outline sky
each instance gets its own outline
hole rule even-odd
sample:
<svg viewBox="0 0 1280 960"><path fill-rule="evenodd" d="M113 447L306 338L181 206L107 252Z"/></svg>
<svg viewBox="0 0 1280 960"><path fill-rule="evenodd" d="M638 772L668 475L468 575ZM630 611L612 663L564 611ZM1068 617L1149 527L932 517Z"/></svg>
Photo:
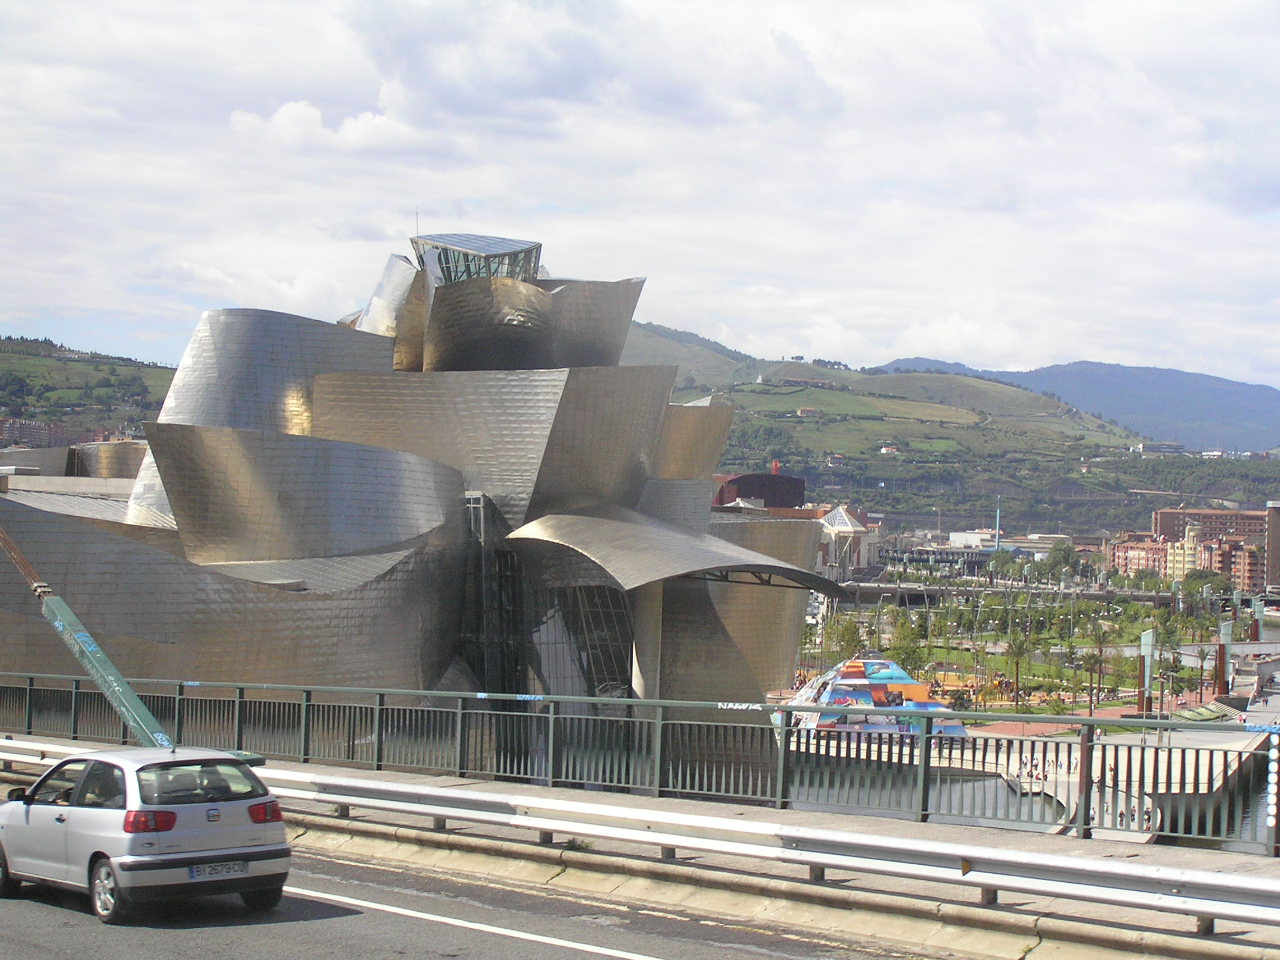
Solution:
<svg viewBox="0 0 1280 960"><path fill-rule="evenodd" d="M692 331L765 359L799 355L867 366L914 355L1004 370L1083 360L1176 368L1280 387L1280 122L1280 5L1271 0L968 0L640 0L357 0L221 0L214 4L0 0L0 335L48 337L71 346L175 365L203 309L252 306L333 321L366 303L390 254L408 254L413 233L468 232L540 241L552 275L592 279L648 278L635 319Z"/></svg>

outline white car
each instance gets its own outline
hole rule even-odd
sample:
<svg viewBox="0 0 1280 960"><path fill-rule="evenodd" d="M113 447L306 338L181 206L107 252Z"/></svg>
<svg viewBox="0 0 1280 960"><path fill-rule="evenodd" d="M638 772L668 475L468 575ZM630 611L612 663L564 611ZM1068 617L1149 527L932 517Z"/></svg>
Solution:
<svg viewBox="0 0 1280 960"><path fill-rule="evenodd" d="M29 789L14 788L0 808L0 897L15 897L22 880L89 893L92 911L107 924L121 921L138 902L238 893L250 910L269 910L279 902L290 864L290 853L279 803L243 759L219 751L194 749L127 748L76 755L57 764Z"/></svg>

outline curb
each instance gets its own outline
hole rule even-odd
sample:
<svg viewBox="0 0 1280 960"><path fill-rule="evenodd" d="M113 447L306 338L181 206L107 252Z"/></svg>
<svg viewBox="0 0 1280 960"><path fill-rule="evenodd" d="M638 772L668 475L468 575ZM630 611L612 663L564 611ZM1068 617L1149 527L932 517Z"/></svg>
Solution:
<svg viewBox="0 0 1280 960"><path fill-rule="evenodd" d="M979 960L1256 960L1278 960L1280 951L1269 946L1014 910L998 906L984 907L879 891L853 890L804 881L739 873L726 868L699 866L525 842L350 820L334 816L286 811L291 843L299 847L334 852L357 852L448 870L656 906L681 907L722 916L790 926L847 938L850 931L875 931L869 938L895 947L919 950L923 947Z"/></svg>

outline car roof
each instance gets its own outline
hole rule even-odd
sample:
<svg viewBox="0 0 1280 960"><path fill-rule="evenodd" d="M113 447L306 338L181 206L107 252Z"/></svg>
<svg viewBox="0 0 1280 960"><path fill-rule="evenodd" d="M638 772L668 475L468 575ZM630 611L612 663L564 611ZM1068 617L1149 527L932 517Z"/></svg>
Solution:
<svg viewBox="0 0 1280 960"><path fill-rule="evenodd" d="M142 747L124 747L113 749L89 752L68 757L67 759L88 759L114 763L124 767L138 768L158 763L173 762L188 762L210 760L243 763L241 759L223 751L201 748L190 748L182 747L173 749Z"/></svg>

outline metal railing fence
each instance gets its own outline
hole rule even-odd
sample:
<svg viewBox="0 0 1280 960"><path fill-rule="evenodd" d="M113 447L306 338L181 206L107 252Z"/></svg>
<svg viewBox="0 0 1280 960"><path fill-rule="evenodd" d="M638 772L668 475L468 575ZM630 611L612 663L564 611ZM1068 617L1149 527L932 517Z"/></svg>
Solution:
<svg viewBox="0 0 1280 960"><path fill-rule="evenodd" d="M1277 853L1277 782L1280 778L1280 729L1170 721L946 712L732 703L663 701L151 680L131 683L177 744L251 751L279 759L669 796L684 796L820 810L1003 825L1089 836L1189 839L1272 855ZM103 697L83 677L0 673L0 732L114 743L129 743L128 732ZM963 719L970 735L959 737L934 731L935 719ZM982 725L1015 720L1026 732L1016 736L984 733ZM863 722L855 727L830 725L840 718Z"/></svg>
<svg viewBox="0 0 1280 960"><path fill-rule="evenodd" d="M334 775L332 770L305 771L264 768L260 774L277 797L335 805L339 822L357 808L432 818L432 831L445 831L450 820L538 832L540 846L564 837L609 839L654 848L661 860L674 860L680 848L808 867L810 885L828 883L827 869L977 888L983 906L995 906L1002 891L1122 906L1126 909L1122 950L1134 945L1127 936L1136 924L1166 935L1177 917L1194 917L1197 935L1213 935L1217 919L1228 919L1255 924L1280 924L1280 880L1253 873L1196 870L1040 852L1030 857L1020 850L852 832L740 817L719 817L642 805L482 791ZM0 762L27 767L50 767L76 752L64 743L16 740L0 745ZM335 829L326 818L288 812L285 819L300 818L307 833ZM1036 934L1079 944L1079 931L1068 927L1049 931L1037 926ZM717 883L716 873L704 864L689 864L704 875L695 882ZM1161 913L1156 926L1131 913L1134 907ZM769 880L769 898L787 897L780 877ZM400 843L412 840L397 826L382 833ZM1092 943L1103 946L1107 937L1105 924L1091 933ZM971 915L960 924L986 927L985 919ZM1189 956L1188 944L1175 942L1176 956ZM1143 938L1149 953L1154 941Z"/></svg>

